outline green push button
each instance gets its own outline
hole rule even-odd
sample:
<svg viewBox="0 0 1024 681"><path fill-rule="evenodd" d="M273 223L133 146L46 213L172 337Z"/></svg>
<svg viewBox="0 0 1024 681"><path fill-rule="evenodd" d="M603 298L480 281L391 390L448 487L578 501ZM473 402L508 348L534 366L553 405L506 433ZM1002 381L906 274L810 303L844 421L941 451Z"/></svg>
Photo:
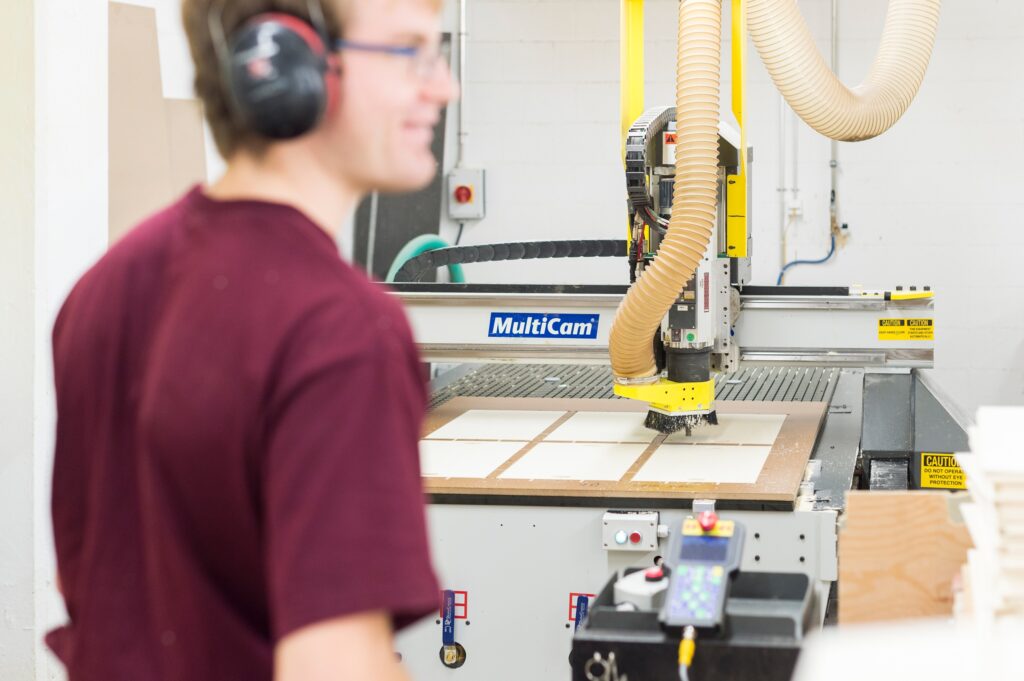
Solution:
<svg viewBox="0 0 1024 681"><path fill-rule="evenodd" d="M687 341L691 342L695 340L695 335L692 333L688 333L686 337Z"/></svg>

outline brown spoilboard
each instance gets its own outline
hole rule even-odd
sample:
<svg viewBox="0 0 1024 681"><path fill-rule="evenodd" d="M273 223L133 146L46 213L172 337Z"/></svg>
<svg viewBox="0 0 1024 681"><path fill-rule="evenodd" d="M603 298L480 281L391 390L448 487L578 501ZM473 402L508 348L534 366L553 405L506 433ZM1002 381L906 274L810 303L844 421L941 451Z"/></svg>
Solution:
<svg viewBox="0 0 1024 681"><path fill-rule="evenodd" d="M558 479L511 479L499 477L577 412L635 412L641 422L647 406L637 402L622 400L461 397L451 400L430 413L427 418L424 431L425 438L470 410L519 411L548 411L560 413L551 425L538 435L532 437L487 476L478 478L430 477L424 479L425 490L432 495L530 497L660 499L677 500L704 498L790 505L794 503L821 426L827 405L819 402L717 402L717 414L776 414L786 416L755 483L694 483L637 481L633 479L664 442L667 437L659 434L646 446L621 478L617 480Z"/></svg>

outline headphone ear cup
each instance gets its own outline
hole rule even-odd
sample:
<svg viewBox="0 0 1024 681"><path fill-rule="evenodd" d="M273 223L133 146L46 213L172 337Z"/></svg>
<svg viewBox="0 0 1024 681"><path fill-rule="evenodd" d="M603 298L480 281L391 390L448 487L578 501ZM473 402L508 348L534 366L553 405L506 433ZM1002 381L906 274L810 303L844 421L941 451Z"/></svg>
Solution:
<svg viewBox="0 0 1024 681"><path fill-rule="evenodd" d="M327 60L322 42L312 29L295 17L258 17L244 26L234 35L230 45L227 80L232 100L243 123L251 130L264 137L276 140L293 139L312 131L322 119L328 105Z"/></svg>

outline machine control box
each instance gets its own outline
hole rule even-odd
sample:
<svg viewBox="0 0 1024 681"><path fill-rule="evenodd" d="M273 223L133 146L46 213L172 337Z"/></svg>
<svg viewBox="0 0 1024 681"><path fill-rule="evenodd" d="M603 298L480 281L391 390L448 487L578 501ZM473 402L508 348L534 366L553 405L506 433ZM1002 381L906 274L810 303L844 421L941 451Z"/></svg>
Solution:
<svg viewBox="0 0 1024 681"><path fill-rule="evenodd" d="M718 628L724 623L724 610L732 576L739 569L744 535L743 527L730 520L717 520L712 512L713 522L708 522L702 513L700 520L691 517L684 520L679 530L672 536L665 561L669 574L670 582L661 614L661 622L670 627L684 627L690 625L700 628Z"/></svg>
<svg viewBox="0 0 1024 681"><path fill-rule="evenodd" d="M449 217L455 221L478 220L483 219L486 213L485 190L485 171L481 169L456 168L448 175L447 198Z"/></svg>
<svg viewBox="0 0 1024 681"><path fill-rule="evenodd" d="M609 551L623 551L648 552L656 549L658 544L658 534L659 516L658 512L627 511L607 511L602 517L602 547Z"/></svg>

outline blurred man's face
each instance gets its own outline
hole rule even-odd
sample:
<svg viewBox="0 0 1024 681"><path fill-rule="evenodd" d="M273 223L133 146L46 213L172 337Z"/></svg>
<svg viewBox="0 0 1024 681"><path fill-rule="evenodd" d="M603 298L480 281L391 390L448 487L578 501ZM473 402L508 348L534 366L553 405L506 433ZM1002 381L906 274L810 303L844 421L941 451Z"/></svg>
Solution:
<svg viewBox="0 0 1024 681"><path fill-rule="evenodd" d="M335 168L343 179L363 191L407 191L423 188L434 178L437 168L431 149L434 128L439 121L442 110L458 93L446 61L371 52L344 50L339 55L341 69L339 102L329 113L322 130L323 144L317 151L329 167ZM358 43L421 48L421 55L435 55L440 39L439 17L432 3L425 0L351 0L344 32L344 39Z"/></svg>

